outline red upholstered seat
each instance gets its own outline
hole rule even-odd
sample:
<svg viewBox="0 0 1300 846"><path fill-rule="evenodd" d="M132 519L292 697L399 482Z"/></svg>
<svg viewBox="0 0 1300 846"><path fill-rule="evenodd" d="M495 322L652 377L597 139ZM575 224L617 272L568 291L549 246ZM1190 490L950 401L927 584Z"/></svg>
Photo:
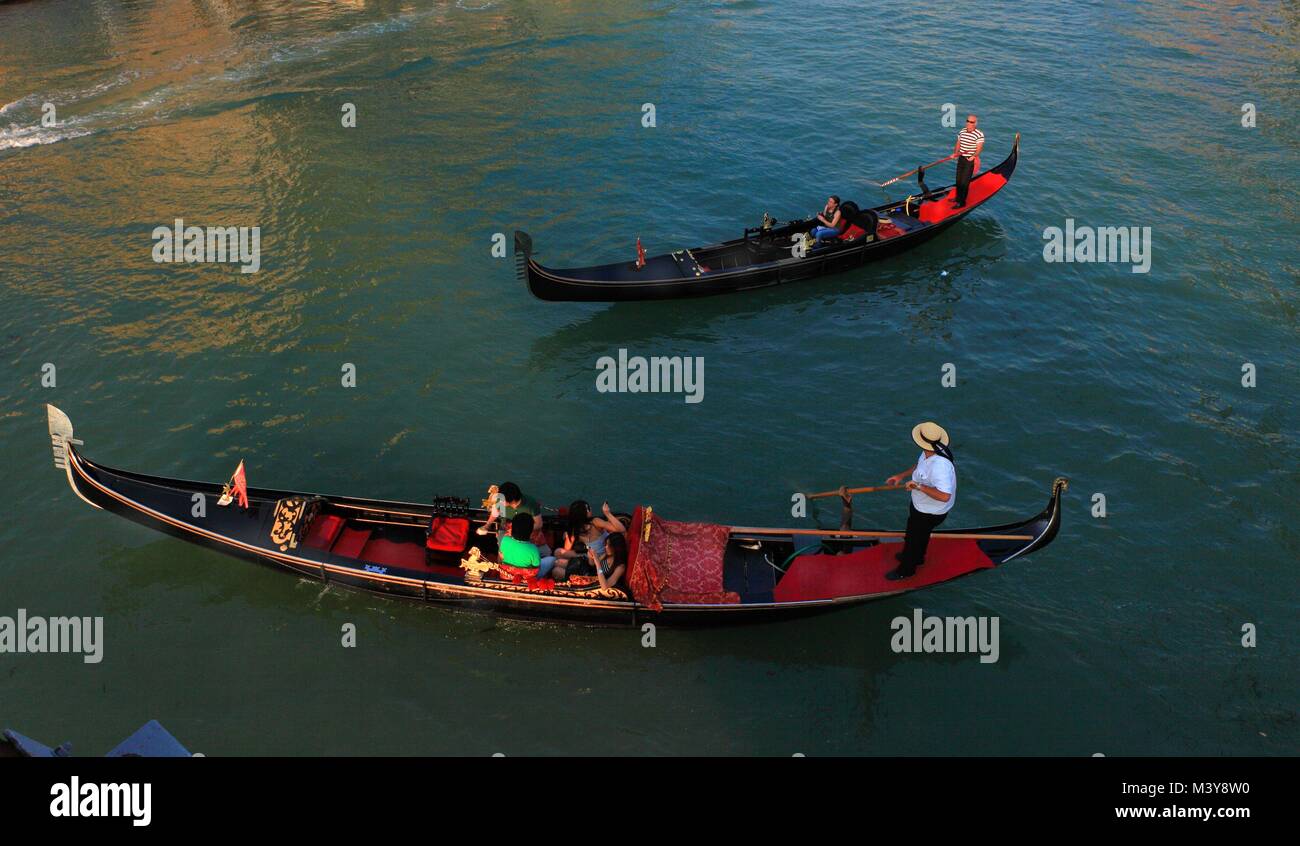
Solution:
<svg viewBox="0 0 1300 846"><path fill-rule="evenodd" d="M367 529L349 529L344 529L331 551L335 554L345 557L358 558L371 535L371 531Z"/></svg>
<svg viewBox="0 0 1300 846"><path fill-rule="evenodd" d="M465 550L470 524L468 519L440 516L432 517L430 532L426 544L428 549L438 551L459 553Z"/></svg>
<svg viewBox="0 0 1300 846"><path fill-rule="evenodd" d="M320 515L312 524L303 543L307 546L322 549L329 549L338 535L345 522L342 517L332 514Z"/></svg>
<svg viewBox="0 0 1300 846"><path fill-rule="evenodd" d="M844 241L852 241L866 234L866 230L860 227L856 224L851 224L844 232L837 236L837 240Z"/></svg>
<svg viewBox="0 0 1300 846"><path fill-rule="evenodd" d="M881 222L877 228L877 238L882 240L904 234L904 231L891 221L889 222Z"/></svg>

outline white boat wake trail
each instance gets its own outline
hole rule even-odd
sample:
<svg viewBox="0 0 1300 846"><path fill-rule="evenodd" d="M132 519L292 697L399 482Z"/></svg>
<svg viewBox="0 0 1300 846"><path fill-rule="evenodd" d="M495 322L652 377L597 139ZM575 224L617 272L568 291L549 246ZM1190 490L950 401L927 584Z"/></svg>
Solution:
<svg viewBox="0 0 1300 846"><path fill-rule="evenodd" d="M431 10L401 15L361 24L341 31L294 41L268 37L201 57L189 57L162 70L120 69L110 78L83 87L30 93L0 107L6 125L0 129L0 151L50 144L103 132L127 130L172 120L221 102L221 94L229 94L234 87L267 81L272 69L329 56L334 50L372 38L406 30L435 12ZM52 126L42 125L46 102L55 106L57 122Z"/></svg>

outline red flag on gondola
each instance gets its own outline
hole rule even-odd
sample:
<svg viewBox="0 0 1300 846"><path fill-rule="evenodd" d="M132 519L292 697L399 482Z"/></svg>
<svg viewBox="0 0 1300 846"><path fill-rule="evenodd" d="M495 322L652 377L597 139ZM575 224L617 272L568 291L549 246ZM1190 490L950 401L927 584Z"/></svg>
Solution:
<svg viewBox="0 0 1300 846"><path fill-rule="evenodd" d="M223 488L223 493L217 503L222 506L228 506L233 498L238 498L240 508L248 509L247 486L244 462L241 460L230 480Z"/></svg>
<svg viewBox="0 0 1300 846"><path fill-rule="evenodd" d="M637 252L637 259L636 266L638 270L644 268L646 263L645 256L645 251L641 244L641 240L638 235L636 242Z"/></svg>

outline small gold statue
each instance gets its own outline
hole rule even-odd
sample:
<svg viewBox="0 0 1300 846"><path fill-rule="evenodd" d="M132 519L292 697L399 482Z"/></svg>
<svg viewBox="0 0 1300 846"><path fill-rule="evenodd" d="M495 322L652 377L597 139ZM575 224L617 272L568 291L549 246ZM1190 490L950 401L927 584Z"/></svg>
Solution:
<svg viewBox="0 0 1300 846"><path fill-rule="evenodd" d="M466 579L472 581L480 581L485 573L496 568L496 562L484 558L479 548L476 546L471 548L468 555L460 562L460 567L466 571Z"/></svg>

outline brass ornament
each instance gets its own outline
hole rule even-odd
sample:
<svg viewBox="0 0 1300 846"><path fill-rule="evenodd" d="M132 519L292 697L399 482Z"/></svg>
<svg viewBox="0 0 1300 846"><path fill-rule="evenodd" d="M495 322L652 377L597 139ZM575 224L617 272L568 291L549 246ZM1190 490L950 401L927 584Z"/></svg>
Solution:
<svg viewBox="0 0 1300 846"><path fill-rule="evenodd" d="M298 546L298 539L295 531L295 527L302 516L306 505L306 500L298 498L287 498L277 502L270 534L271 540L279 546L280 552Z"/></svg>

